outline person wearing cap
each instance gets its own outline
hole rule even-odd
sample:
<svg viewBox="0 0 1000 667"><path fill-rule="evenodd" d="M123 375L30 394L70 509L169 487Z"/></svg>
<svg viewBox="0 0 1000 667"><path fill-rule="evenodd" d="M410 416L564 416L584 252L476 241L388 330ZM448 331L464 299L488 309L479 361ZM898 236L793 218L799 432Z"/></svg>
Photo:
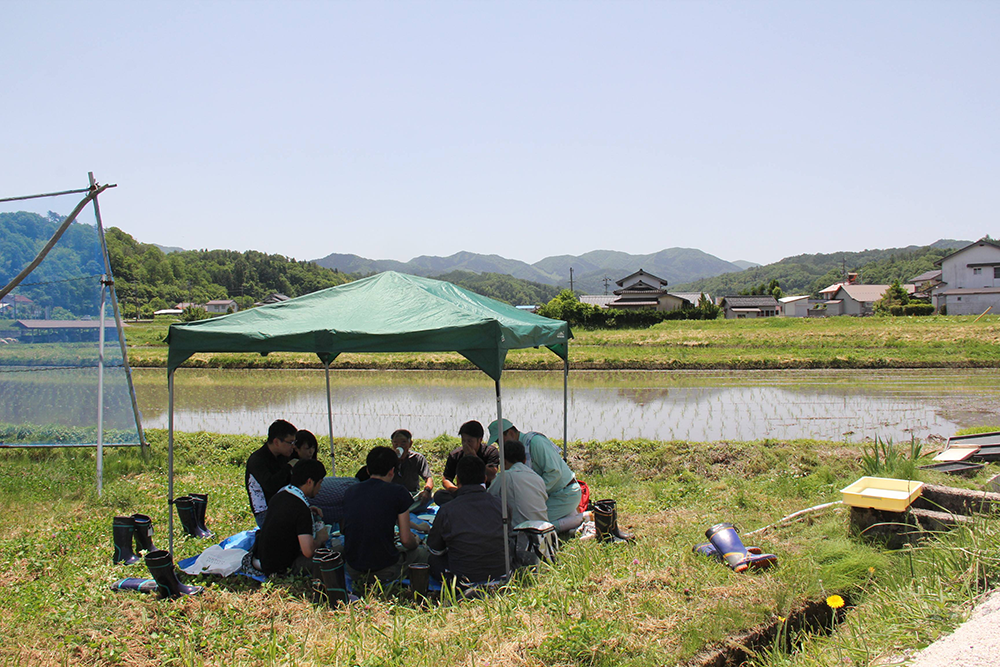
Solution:
<svg viewBox="0 0 1000 667"><path fill-rule="evenodd" d="M489 426L489 443L496 442L501 435L505 441L518 440L525 446L526 465L543 478L548 496L546 503L548 521L556 525L557 529L561 531L576 527L568 525L576 521L560 524L559 520L576 516L582 493L573 472L562 458L559 448L545 435L534 432L521 433L509 420L503 418L501 430L495 420Z"/></svg>

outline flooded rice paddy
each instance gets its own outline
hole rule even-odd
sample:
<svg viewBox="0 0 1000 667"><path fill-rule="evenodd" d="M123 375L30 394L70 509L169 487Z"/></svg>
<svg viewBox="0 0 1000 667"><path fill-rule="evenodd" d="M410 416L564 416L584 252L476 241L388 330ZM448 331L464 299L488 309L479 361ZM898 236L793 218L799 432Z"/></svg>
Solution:
<svg viewBox="0 0 1000 667"><path fill-rule="evenodd" d="M855 441L879 437L897 440L947 438L959 428L1000 424L1000 370L934 370L872 371L733 371L571 372L568 407L569 439L679 439L696 441L810 438ZM474 418L486 424L496 416L495 387L489 378L477 372L383 371L338 371L330 373L335 436L362 438L387 437L395 428L409 428L420 440L457 432L460 423ZM179 370L175 376L175 429L263 435L272 420L281 417L321 435L328 433L325 378L322 371L294 370ZM503 377L503 415L521 427L561 437L563 425L562 373L506 372ZM140 369L134 375L144 427L167 428L167 392L165 371Z"/></svg>

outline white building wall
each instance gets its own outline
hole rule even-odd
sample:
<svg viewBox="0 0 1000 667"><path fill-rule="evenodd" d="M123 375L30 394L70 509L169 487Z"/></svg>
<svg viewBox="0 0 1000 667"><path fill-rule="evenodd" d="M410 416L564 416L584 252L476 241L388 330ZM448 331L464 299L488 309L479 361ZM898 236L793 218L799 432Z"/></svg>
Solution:
<svg viewBox="0 0 1000 667"><path fill-rule="evenodd" d="M780 304L782 315L786 317L807 317L810 304L810 298L804 298L793 301L791 301Z"/></svg>
<svg viewBox="0 0 1000 667"><path fill-rule="evenodd" d="M946 306L948 315L980 315L992 305L994 313L1000 310L1000 295L996 294L966 294L959 297L954 295L942 296L939 302L942 305Z"/></svg>
<svg viewBox="0 0 1000 667"><path fill-rule="evenodd" d="M1000 248L986 243L980 243L969 247L950 257L945 258L942 262L942 281L947 284L942 289L1000 287L1000 278L995 277L994 267L969 267L968 264L996 263L1000 264ZM951 310L951 299L949 299L949 314ZM975 268L981 269L977 274Z"/></svg>

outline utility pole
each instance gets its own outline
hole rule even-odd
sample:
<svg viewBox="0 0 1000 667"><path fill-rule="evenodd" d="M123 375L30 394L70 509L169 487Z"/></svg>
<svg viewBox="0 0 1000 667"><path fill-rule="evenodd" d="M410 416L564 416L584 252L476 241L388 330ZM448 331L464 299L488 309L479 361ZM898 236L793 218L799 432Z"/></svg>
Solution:
<svg viewBox="0 0 1000 667"><path fill-rule="evenodd" d="M573 267L570 267L570 292L574 291Z"/></svg>
<svg viewBox="0 0 1000 667"><path fill-rule="evenodd" d="M609 277L605 276L603 279L604 287L604 295L608 295L608 287L610 283L611 282Z"/></svg>

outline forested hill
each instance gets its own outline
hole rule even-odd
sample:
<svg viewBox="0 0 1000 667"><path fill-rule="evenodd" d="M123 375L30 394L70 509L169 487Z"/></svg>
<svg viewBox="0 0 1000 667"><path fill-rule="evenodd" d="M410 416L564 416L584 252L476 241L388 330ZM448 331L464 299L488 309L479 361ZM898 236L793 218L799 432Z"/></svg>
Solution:
<svg viewBox="0 0 1000 667"><path fill-rule="evenodd" d="M553 286L522 280L505 274L493 273L484 273L480 274L464 271L455 271L435 277L437 279L453 283L470 291L515 305L543 305L559 294L560 288Z"/></svg>
<svg viewBox="0 0 1000 667"><path fill-rule="evenodd" d="M897 279L905 283L915 276L935 268L934 263L954 250L969 245L969 241L947 239L938 241L931 245L837 253L801 255L786 258L771 264L752 268L736 273L729 273L671 287L675 291L705 292L717 296L732 295L751 291L776 279L785 295L817 294L820 290L843 279L845 272L859 272L861 282L868 284L888 284Z"/></svg>
<svg viewBox="0 0 1000 667"><path fill-rule="evenodd" d="M171 307L180 302L204 303L210 300L232 298L244 309L274 292L294 297L348 282L356 277L320 267L308 261L299 261L276 254L268 254L257 251L211 250L183 250L166 254L157 246L140 242L118 228L110 228L106 234L108 252L119 298L129 307L136 302L149 305L151 310Z"/></svg>
<svg viewBox="0 0 1000 667"><path fill-rule="evenodd" d="M185 302L205 303L210 300L232 298L244 309L274 292L293 297L345 283L361 277L279 255L255 251L211 250L179 250L166 253L158 246L141 242L117 228L110 228L106 234L109 256L119 298L128 317L134 316L137 303L144 315ZM0 284L4 284L29 263L64 219L54 213L46 217L26 212L4 213L0 214L0 277L7 276ZM51 276L99 275L103 271L93 225L75 222L40 267L31 275L30 280L44 280ZM471 291L516 305L546 303L559 291L555 288L499 274L456 271L436 278L451 282ZM73 293L76 283L67 281L60 289L35 287L25 294L41 305L64 307L71 315L94 311L98 295Z"/></svg>

